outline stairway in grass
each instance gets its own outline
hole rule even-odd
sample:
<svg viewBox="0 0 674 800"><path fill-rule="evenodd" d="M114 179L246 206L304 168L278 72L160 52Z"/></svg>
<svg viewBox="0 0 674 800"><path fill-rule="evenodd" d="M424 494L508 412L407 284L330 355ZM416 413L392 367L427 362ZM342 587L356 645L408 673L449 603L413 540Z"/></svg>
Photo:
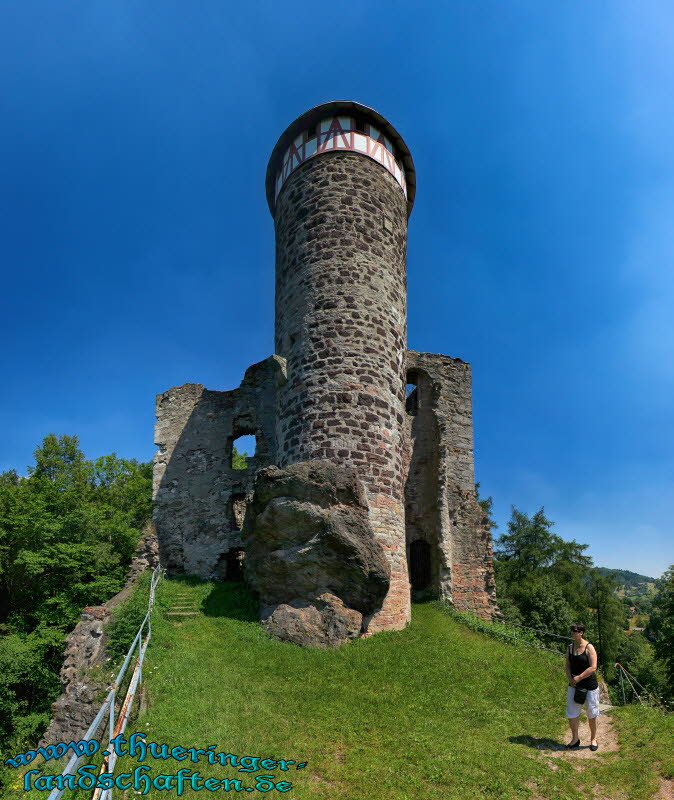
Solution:
<svg viewBox="0 0 674 800"><path fill-rule="evenodd" d="M169 610L165 612L165 616L171 618L175 621L179 621L184 618L197 616L199 612L196 607L192 596L184 591L176 595L173 604Z"/></svg>

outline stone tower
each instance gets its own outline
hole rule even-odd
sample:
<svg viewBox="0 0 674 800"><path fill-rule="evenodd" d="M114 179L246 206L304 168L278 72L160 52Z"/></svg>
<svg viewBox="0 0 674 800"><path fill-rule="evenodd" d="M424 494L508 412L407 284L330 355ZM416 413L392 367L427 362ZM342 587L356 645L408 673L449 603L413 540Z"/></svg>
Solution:
<svg viewBox="0 0 674 800"><path fill-rule="evenodd" d="M171 572L232 579L238 575L244 550L248 552L249 577L264 571L257 544L277 510L263 508L260 496L281 505L303 469L327 519L344 518L344 497L351 497L355 511L340 534L314 513L314 538L350 539L349 530L365 532L361 551L342 558L359 563L366 581L377 583L382 595L371 609L354 588L341 589L331 577L311 578L329 590L332 607L317 599L321 627L335 629L333 609L344 601L351 628L347 636L403 628L410 619L410 585L415 596L437 596L488 618L496 613L490 530L474 491L470 366L458 358L407 351L406 267L407 221L413 205L416 182L411 154L391 124L373 110L354 102L337 101L314 108L296 119L279 138L267 167L266 192L276 231L275 354L248 369L240 388L223 393L193 383L158 394L154 486L154 514L164 566ZM233 469L231 454L235 438L252 433L258 444L246 470ZM343 472L331 494L316 489L316 463ZM288 580L288 566L306 547L290 542L287 562L272 576L271 583ZM294 613L306 600L284 601L281 588L271 602ZM256 515L267 520L250 536ZM326 562L340 563L322 550ZM293 618L289 627L306 624ZM276 555L280 546L272 529Z"/></svg>
<svg viewBox="0 0 674 800"><path fill-rule="evenodd" d="M404 490L405 384L407 340L407 297L406 274L407 220L412 209L415 175L410 151L392 125L374 111L354 102L332 102L306 112L285 130L272 153L267 170L267 195L276 230L275 352L286 359L288 382L279 390L276 428L279 466L320 457L355 467L366 488L372 528L386 549L391 569L391 586L384 606L368 629L403 627L409 619L410 599L405 542Z"/></svg>

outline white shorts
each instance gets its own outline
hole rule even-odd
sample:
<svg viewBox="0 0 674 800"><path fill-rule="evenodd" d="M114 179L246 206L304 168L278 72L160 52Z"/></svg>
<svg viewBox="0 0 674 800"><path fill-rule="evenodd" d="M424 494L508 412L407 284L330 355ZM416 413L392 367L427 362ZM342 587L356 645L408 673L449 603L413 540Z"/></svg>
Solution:
<svg viewBox="0 0 674 800"><path fill-rule="evenodd" d="M584 703L586 714L588 718L596 718L599 714L599 688L587 691L586 698ZM567 697L566 718L575 718L579 716L584 706L574 701L575 687L568 686Z"/></svg>

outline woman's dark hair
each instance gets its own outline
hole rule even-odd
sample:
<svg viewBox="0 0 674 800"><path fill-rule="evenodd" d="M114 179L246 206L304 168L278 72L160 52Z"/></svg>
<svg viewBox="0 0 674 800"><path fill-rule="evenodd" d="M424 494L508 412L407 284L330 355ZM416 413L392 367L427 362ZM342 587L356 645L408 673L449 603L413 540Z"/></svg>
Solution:
<svg viewBox="0 0 674 800"><path fill-rule="evenodd" d="M585 628L584 624L580 623L572 623L570 627L572 628L570 629L575 629L580 632L585 632Z"/></svg>

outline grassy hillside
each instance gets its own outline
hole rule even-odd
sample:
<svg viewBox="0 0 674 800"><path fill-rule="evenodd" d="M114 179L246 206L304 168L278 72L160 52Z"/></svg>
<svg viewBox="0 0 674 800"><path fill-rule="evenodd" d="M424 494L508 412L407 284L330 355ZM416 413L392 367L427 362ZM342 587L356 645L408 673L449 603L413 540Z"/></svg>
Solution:
<svg viewBox="0 0 674 800"><path fill-rule="evenodd" d="M433 604L415 605L412 624L403 632L382 634L330 651L306 650L269 639L256 621L250 597L241 585L164 580L159 587L157 617L145 672L145 708L126 730L146 732L148 741L206 749L213 744L215 752L297 762L286 770L265 768L249 774L231 766L209 766L206 762L146 760L154 774L174 774L180 769L199 770L202 776L242 780L242 787L254 787L257 774L293 784L288 796L301 800L466 800L473 798L550 798L588 800L595 786L595 797L643 799L655 796L661 775L672 778L670 746L674 719L644 708L630 707L613 712L620 750L578 760L558 746L568 740L564 712L566 681L560 656L515 647L471 631ZM162 616L179 595L195 605L200 614L178 623ZM119 761L119 771L130 771L139 764L127 757ZM65 793L64 798L91 798L91 792ZM213 796L186 789L184 798ZM150 798L177 796L152 790ZM114 796L138 797L132 790Z"/></svg>

